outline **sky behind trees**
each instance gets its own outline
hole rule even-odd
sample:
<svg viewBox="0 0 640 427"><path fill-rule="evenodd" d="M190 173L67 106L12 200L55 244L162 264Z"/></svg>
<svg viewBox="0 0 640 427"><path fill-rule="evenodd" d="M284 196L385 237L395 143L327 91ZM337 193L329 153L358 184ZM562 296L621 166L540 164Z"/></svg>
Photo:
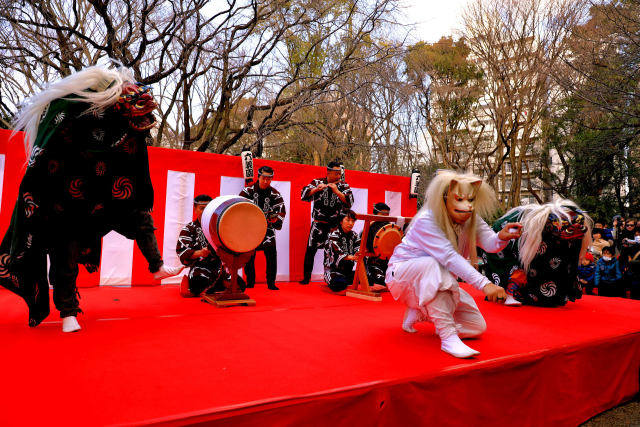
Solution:
<svg viewBox="0 0 640 427"><path fill-rule="evenodd" d="M415 30L412 35L419 40L430 42L436 42L443 36L453 35L455 31L461 26L461 12L467 0L402 0L403 5L406 9L405 14L407 24L415 23Z"/></svg>

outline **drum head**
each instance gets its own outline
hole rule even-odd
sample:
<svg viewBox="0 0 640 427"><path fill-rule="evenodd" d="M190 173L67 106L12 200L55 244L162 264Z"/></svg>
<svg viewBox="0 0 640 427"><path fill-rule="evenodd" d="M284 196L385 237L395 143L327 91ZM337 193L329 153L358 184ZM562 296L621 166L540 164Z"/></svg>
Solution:
<svg viewBox="0 0 640 427"><path fill-rule="evenodd" d="M373 240L373 252L378 257L385 260L390 258L396 246L402 241L403 235L401 228L395 224L389 222L377 231Z"/></svg>
<svg viewBox="0 0 640 427"><path fill-rule="evenodd" d="M261 209L245 198L238 196L228 195L215 198L207 205L202 214L201 222L203 231L208 241L217 249L221 247L232 252L242 253L251 251L261 244L266 234L267 228L266 219Z"/></svg>
<svg viewBox="0 0 640 427"><path fill-rule="evenodd" d="M219 238L225 247L235 252L241 253L251 251L261 244L266 234L267 228L267 224L266 219L262 211L259 207L245 199L245 201L235 203L227 208L218 219L217 229Z"/></svg>

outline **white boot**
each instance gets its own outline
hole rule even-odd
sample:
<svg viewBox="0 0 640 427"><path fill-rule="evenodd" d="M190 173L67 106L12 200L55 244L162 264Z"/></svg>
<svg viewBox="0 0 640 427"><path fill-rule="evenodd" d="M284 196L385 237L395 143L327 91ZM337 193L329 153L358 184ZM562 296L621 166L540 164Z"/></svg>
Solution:
<svg viewBox="0 0 640 427"><path fill-rule="evenodd" d="M419 310L412 308L407 307L404 316L402 325L402 329L407 332L411 333L415 333L418 331L412 326L418 322L421 314Z"/></svg>
<svg viewBox="0 0 640 427"><path fill-rule="evenodd" d="M77 321L76 316L67 316L69 317L64 317L62 320L62 330L64 333L75 332L81 330L81 327Z"/></svg>
<svg viewBox="0 0 640 427"><path fill-rule="evenodd" d="M169 267L163 264L157 272L153 273L154 280L159 280L177 275L186 267L182 265L181 266Z"/></svg>
<svg viewBox="0 0 640 427"><path fill-rule="evenodd" d="M471 348L462 342L458 336L454 334L446 338L441 340L441 350L455 357L460 358L467 358L475 356L481 353Z"/></svg>
<svg viewBox="0 0 640 427"><path fill-rule="evenodd" d="M504 305L511 306L521 306L522 304L521 302L516 300L513 296L507 294L504 304Z"/></svg>

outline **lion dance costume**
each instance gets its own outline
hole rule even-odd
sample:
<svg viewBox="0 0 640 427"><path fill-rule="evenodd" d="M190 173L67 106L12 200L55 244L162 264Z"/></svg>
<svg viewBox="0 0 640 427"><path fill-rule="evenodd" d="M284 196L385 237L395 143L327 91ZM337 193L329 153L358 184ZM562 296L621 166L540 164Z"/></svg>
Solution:
<svg viewBox="0 0 640 427"><path fill-rule="evenodd" d="M49 315L47 269L47 254L51 263L48 278L53 288L54 302L63 319L63 331L65 318L75 316L80 312L76 284L79 263L92 272L98 270L101 253L101 237L113 230L136 241L156 278L172 275L157 276L158 270L167 273L159 253L150 212L153 206L153 190L150 178L146 141L155 122L152 112L157 106L147 87L135 82L129 69L95 66L76 73L52 84L42 92L32 97L18 115L15 128L26 130L25 146L29 156L9 228L0 246L0 284L23 298L29 307L29 326L37 326Z"/></svg>
<svg viewBox="0 0 640 427"><path fill-rule="evenodd" d="M577 269L579 261L585 254L591 242L591 230L593 222L589 216L570 200L560 200L553 203L525 205L512 209L494 223L493 229L498 230L505 223L513 221L521 221L524 231L520 238L511 242L503 251L492 254L481 252L486 277L503 287L507 293L520 303L548 307L564 305L569 301L574 301L582 297L582 288L577 279Z"/></svg>

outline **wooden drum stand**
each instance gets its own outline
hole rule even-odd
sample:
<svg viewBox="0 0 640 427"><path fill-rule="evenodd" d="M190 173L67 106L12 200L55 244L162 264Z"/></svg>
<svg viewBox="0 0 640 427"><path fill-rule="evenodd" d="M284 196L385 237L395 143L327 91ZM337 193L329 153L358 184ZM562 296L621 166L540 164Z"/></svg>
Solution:
<svg viewBox="0 0 640 427"><path fill-rule="evenodd" d="M255 253L255 249L262 243L267 230L267 223L263 211L247 199L237 196L221 196L211 201L202 213L202 224L205 237L214 248L217 255L230 274L230 282L224 291L202 297L204 301L222 307L238 305L255 306L256 302L238 288L238 269L243 268Z"/></svg>
<svg viewBox="0 0 640 427"><path fill-rule="evenodd" d="M382 299L379 292L373 292L369 284L364 260L366 256L379 257L385 259L389 259L394 249L400 242L403 236L402 229L406 223L410 221L411 217L364 214L356 214L356 219L364 221L364 226L361 238L360 248L357 254L356 267L353 283L346 291L347 296L373 301L381 301ZM369 243L369 239L372 223L395 223L394 225L388 224L374 231L377 233Z"/></svg>

